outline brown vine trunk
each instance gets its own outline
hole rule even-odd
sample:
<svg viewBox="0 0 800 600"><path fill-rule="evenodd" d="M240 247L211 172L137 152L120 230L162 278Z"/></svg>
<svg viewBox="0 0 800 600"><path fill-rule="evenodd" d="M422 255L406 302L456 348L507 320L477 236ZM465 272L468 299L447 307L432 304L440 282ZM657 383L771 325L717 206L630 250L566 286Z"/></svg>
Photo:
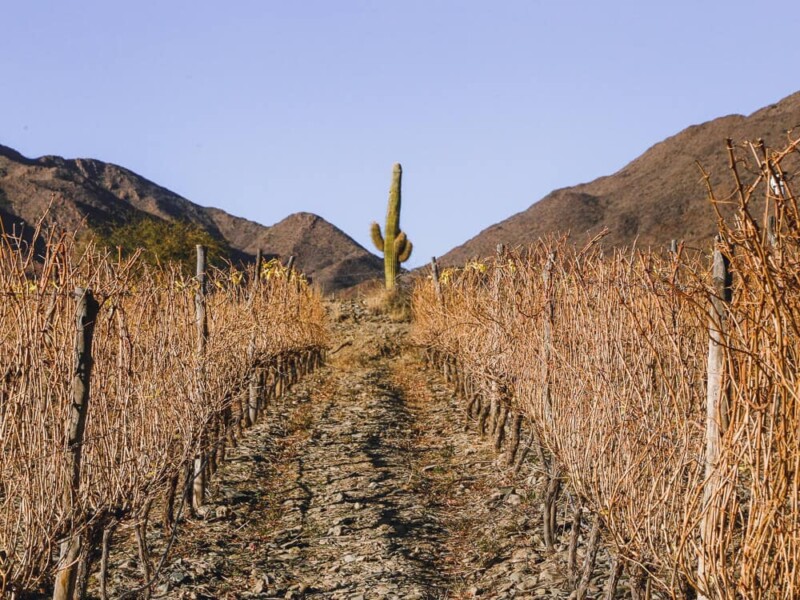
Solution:
<svg viewBox="0 0 800 600"><path fill-rule="evenodd" d="M596 563L596 559L599 546L600 528L600 519L596 517L593 523L584 560L582 576L575 595L576 600L583 600L586 596L593 571Z"/></svg>
<svg viewBox="0 0 800 600"><path fill-rule="evenodd" d="M495 451L499 452L505 439L505 427L509 410L503 406L501 406L498 412L498 416L496 420L495 432L494 447Z"/></svg>
<svg viewBox="0 0 800 600"><path fill-rule="evenodd" d="M136 535L140 566L144 583L143 584L143 597L147 600L151 597L151 582L152 572L149 549L146 538L147 528L152 501L147 501L142 509L140 519L136 526Z"/></svg>
<svg viewBox="0 0 800 600"><path fill-rule="evenodd" d="M487 420L489 416L491 408L491 404L482 400L482 404L481 411L479 417L478 427L478 431L481 437L485 437L487 430Z"/></svg>
<svg viewBox="0 0 800 600"><path fill-rule="evenodd" d="M555 538L557 501L560 491L561 483L559 474L556 467L552 466L548 476L548 484L544 498L542 507L543 529L543 533L545 545L548 552L555 552Z"/></svg>
<svg viewBox="0 0 800 600"><path fill-rule="evenodd" d="M604 591L604 600L614 600L619 581L623 572L624 564L623 562L618 556L614 555L609 566L609 574Z"/></svg>
<svg viewBox="0 0 800 600"><path fill-rule="evenodd" d="M567 563L567 574L569 583L572 587L576 587L578 582L577 569L577 550L582 520L582 516L583 508L579 504L574 511L571 526Z"/></svg>
<svg viewBox="0 0 800 600"><path fill-rule="evenodd" d="M536 432L532 423L531 425L531 429L527 440L518 456L513 472L514 476L518 475L528 455L533 444L536 443Z"/></svg>
<svg viewBox="0 0 800 600"><path fill-rule="evenodd" d="M107 589L108 562L110 545L117 522L113 521L104 528L102 537L101 556L99 579L99 591L101 600L108 600Z"/></svg>
<svg viewBox="0 0 800 600"><path fill-rule="evenodd" d="M511 423L509 443L506 456L506 465L510 466L514 465L520 442L520 435L523 416L520 414L515 414Z"/></svg>

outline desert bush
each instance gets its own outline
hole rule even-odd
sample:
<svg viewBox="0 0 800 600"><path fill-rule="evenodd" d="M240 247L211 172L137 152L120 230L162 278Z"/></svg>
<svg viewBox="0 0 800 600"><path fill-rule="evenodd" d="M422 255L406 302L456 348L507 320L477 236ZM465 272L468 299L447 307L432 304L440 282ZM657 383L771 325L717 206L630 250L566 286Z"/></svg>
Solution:
<svg viewBox="0 0 800 600"><path fill-rule="evenodd" d="M111 223L86 232L87 237L92 240L100 249L107 248L112 254L119 252L125 257L140 253L140 261L153 265L174 263L181 265L187 274L193 273L195 262L195 247L199 244L207 248L211 263L220 266L231 257L231 248L200 227L191 223L180 221L168 221L156 217L149 216L118 223Z"/></svg>

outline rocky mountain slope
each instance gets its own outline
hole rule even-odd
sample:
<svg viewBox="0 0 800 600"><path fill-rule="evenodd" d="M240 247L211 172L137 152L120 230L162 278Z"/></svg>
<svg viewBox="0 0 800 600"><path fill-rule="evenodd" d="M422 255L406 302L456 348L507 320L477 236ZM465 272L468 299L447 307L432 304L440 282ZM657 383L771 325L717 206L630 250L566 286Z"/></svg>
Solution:
<svg viewBox="0 0 800 600"><path fill-rule="evenodd" d="M553 191L524 211L486 229L462 245L453 249L440 259L445 264L462 264L471 257L491 255L499 242L511 246L530 243L547 234L570 232L578 244L607 227L611 231L602 243L612 246L628 246L635 240L639 246L662 246L674 239L683 240L690 245L706 247L716 232L716 217L708 201L698 164L711 174L711 182L725 192L732 190L725 139L730 138L737 142L762 138L769 147L779 148L786 144L788 131L797 128L793 133L794 138L800 133L800 91L749 116L731 115L690 127L655 145L616 173L590 182Z"/></svg>
<svg viewBox="0 0 800 600"><path fill-rule="evenodd" d="M293 254L296 258L296 265L326 291L335 291L382 275L382 261L367 251L342 231L318 216L306 213L297 213L270 227L231 215L220 209L203 207L122 167L93 159L66 159L52 155L30 160L10 148L0 145L0 220L7 231L23 226L29 230L45 215L45 223L50 227L72 231L81 229L90 232L131 222L144 217L173 222L187 223L205 232L230 250L230 259L247 262L259 248L269 255L285 258Z"/></svg>

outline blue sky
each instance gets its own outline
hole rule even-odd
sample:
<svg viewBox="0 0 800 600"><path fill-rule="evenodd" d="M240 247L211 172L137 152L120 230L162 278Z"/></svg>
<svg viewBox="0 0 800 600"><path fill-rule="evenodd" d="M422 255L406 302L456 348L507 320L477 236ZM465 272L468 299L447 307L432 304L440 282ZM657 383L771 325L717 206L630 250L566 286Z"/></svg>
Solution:
<svg viewBox="0 0 800 600"><path fill-rule="evenodd" d="M800 89L795 73L800 62L800 3L780 0L764 4L740 1L530 1L412 0L402 2L338 0L310 1L97 1L31 0L0 4L0 142L33 157L46 154L96 158L125 166L199 204L214 206L268 225L296 211L317 212L369 248L369 221L383 222L392 164L400 161L404 168L402 225L415 245L412 267L467 240L484 228L526 208L552 190L614 172L655 143L687 126L730 113L749 113Z"/></svg>

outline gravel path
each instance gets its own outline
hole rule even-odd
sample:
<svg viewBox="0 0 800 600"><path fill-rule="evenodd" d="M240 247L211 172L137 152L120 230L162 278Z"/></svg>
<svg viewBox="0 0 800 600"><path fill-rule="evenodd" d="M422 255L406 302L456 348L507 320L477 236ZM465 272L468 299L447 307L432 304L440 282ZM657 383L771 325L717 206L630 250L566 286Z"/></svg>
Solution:
<svg viewBox="0 0 800 600"><path fill-rule="evenodd" d="M536 493L538 482L535 469L514 480L487 442L463 428L463 409L438 379L425 372L405 341L408 325L372 316L356 302L338 307L334 327L342 348L330 358L328 365L295 386L288 394L268 408L264 418L230 451L213 482L209 504L201 519L186 519L153 596L174 599L295 598L358 599L567 598L571 591L565 580L563 552L547 557L542 550ZM112 597L136 585L138 574L133 543L115 555ZM164 546L160 530L153 528L152 547ZM599 597L600 577L591 585L589 597Z"/></svg>
<svg viewBox="0 0 800 600"><path fill-rule="evenodd" d="M317 418L304 452L293 460L292 484L286 489L286 512L281 520L281 532L260 565L266 573L272 573L277 594L284 590L302 592L306 597L343 598L378 598L425 598L443 583L436 561L436 552L442 541L442 531L423 497L413 488L409 473L414 454L409 439L409 415L396 391L385 386L386 374L375 368L364 368L347 376L333 375L334 394L322 402L312 400Z"/></svg>

